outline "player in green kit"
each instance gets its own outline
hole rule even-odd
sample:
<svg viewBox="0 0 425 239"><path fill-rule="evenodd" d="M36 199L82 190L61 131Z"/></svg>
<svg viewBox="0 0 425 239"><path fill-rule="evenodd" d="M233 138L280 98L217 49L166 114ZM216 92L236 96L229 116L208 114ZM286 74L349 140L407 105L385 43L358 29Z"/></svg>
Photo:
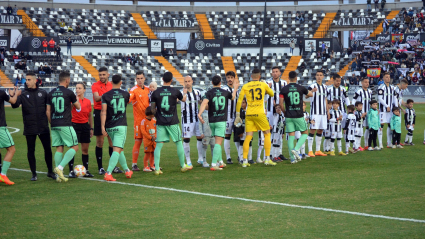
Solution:
<svg viewBox="0 0 425 239"><path fill-rule="evenodd" d="M56 167L53 172L57 174L56 180L59 182L67 182L69 178L65 178L63 174L63 169L72 159L78 150L78 141L76 133L71 123L72 115L71 113L72 109L71 103L76 108L77 112L81 112L81 106L74 93L74 92L68 89L70 82L70 74L67 72L61 72L59 75L59 86L52 90L48 95L48 101L46 107L46 111L47 117L51 125L52 146L57 148L54 157ZM64 145L70 148L63 156Z"/></svg>
<svg viewBox="0 0 425 239"><path fill-rule="evenodd" d="M225 136L226 130L226 125L228 113L228 104L229 100L234 100L239 86L239 81L236 80L233 85L233 94L226 90L221 89L221 76L215 75L212 79L213 88L206 92L201 107L199 111L198 117L203 125L204 121L201 115L202 115L208 104L208 114L210 126L212 134L215 138L215 145L213 151L213 157L211 166L210 170L214 171L221 170L226 166L222 159L221 144ZM218 161L219 165L216 165Z"/></svg>
<svg viewBox="0 0 425 239"><path fill-rule="evenodd" d="M297 151L301 148L307 138L307 133L308 129L307 124L304 118L303 107L303 95L306 95L306 98L313 96L312 92L297 83L297 75L295 71L291 71L289 74L289 79L290 83L286 86L283 87L280 91L280 98L283 98L284 101L280 100L279 104L282 110L283 109L286 120L286 132L289 133L288 145L289 153L291 157L291 163L295 163L302 160ZM295 132L300 130L301 136L294 149ZM285 102L285 107L283 106L283 102Z"/></svg>
<svg viewBox="0 0 425 239"><path fill-rule="evenodd" d="M186 101L187 89L183 88L183 94L178 90L171 87L173 76L171 72L166 72L163 76L163 86L154 91L151 97L151 109L157 121L157 130L156 147L154 152L155 168L155 175L159 175L163 173L160 169L159 162L160 164L160 156L163 145L170 140L170 136L177 147L177 153L181 167L181 172L185 172L191 168L186 165L184 161L185 159L184 150L182 142L182 135L177 112L177 100L184 102Z"/></svg>
<svg viewBox="0 0 425 239"><path fill-rule="evenodd" d="M127 133L127 125L126 108L130 98L130 94L126 91L120 89L122 83L122 79L120 75L114 75L112 78L112 90L105 93L102 96L101 124L102 134L111 138L113 146L113 152L111 156L107 170L103 178L107 181L116 181L111 174L119 161L119 163L125 171L126 178L131 178L133 172L128 168L123 149L125 144Z"/></svg>

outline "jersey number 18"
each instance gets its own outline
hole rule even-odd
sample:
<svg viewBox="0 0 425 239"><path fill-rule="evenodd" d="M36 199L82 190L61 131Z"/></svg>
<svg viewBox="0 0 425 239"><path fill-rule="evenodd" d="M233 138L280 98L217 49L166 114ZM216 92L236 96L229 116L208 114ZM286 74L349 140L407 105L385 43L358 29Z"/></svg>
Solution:
<svg viewBox="0 0 425 239"><path fill-rule="evenodd" d="M300 96L299 92L289 92L288 95L290 99L291 105L298 105L300 102Z"/></svg>

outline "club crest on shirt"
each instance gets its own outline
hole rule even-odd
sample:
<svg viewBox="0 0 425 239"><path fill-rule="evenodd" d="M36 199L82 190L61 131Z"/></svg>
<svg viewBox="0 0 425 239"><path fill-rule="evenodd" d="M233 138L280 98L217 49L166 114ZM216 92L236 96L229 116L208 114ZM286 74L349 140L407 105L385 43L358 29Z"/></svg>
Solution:
<svg viewBox="0 0 425 239"><path fill-rule="evenodd" d="M42 93L40 91L38 94L39 97L42 97Z"/></svg>

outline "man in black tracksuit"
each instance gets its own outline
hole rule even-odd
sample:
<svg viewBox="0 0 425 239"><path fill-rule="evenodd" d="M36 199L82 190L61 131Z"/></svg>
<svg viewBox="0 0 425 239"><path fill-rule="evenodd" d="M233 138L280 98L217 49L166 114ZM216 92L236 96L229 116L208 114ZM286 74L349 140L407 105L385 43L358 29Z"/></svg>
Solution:
<svg viewBox="0 0 425 239"><path fill-rule="evenodd" d="M17 108L22 104L22 109L24 128L23 134L25 135L27 143L27 155L31 171L33 175L30 181L37 181L36 167L35 146L37 135L39 138L43 146L45 155L45 160L48 170L47 176L56 180L56 177L52 169L52 156L50 134L46 112L47 92L39 88L36 77L34 73L28 73L26 76L26 82L25 89L18 98L15 104L11 104L13 108Z"/></svg>

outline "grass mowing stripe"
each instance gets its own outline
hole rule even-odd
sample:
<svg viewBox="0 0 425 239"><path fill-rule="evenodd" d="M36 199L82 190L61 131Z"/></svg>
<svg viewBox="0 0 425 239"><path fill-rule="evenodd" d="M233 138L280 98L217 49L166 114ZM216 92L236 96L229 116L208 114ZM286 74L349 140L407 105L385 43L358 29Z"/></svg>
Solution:
<svg viewBox="0 0 425 239"><path fill-rule="evenodd" d="M115 184L133 186L147 188L178 192L192 194L197 195L213 197L227 199L258 203L274 205L297 208L307 209L345 214L368 217L387 219L392 220L414 222L421 223L425 223L425 220L414 219L410 218L404 218L394 217L364 213L349 211L335 209L325 208L310 206L306 206L291 204L268 201L236 197L226 196L214 194L204 193L192 191L163 187L152 186L146 185L121 182L113 181L115 182L108 182L103 180L91 178L86 178L82 177L78 179L81 179L93 181L104 182ZM30 170L14 168L10 168L10 170L20 171L27 172L31 172ZM37 173L48 174L45 172L41 172L37 171Z"/></svg>

